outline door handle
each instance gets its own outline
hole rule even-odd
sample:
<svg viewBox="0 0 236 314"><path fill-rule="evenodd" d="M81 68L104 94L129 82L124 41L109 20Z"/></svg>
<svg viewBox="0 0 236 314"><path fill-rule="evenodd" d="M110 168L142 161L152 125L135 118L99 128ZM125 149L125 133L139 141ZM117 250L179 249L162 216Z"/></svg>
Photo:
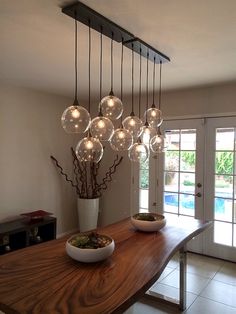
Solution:
<svg viewBox="0 0 236 314"><path fill-rule="evenodd" d="M202 184L201 183L197 183L197 187L200 188L202 187Z"/></svg>
<svg viewBox="0 0 236 314"><path fill-rule="evenodd" d="M203 195L199 192L194 195L197 197L201 197Z"/></svg>

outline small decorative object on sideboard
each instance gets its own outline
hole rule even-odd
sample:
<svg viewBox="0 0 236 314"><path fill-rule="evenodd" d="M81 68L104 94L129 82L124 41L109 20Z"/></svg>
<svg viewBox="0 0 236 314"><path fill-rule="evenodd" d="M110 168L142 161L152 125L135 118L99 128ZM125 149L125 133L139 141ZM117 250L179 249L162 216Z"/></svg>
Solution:
<svg viewBox="0 0 236 314"><path fill-rule="evenodd" d="M0 255L32 245L51 240L56 238L56 218L48 215L44 215L44 216L34 220L26 218L27 220L21 218L17 220L0 223Z"/></svg>
<svg viewBox="0 0 236 314"><path fill-rule="evenodd" d="M66 243L66 251L69 256L74 259L80 262L88 262L86 263L96 262L104 260L110 256L113 252L115 247L114 241L111 237L102 234L98 234L94 232L88 233L80 233L75 235L68 239Z"/></svg>
<svg viewBox="0 0 236 314"><path fill-rule="evenodd" d="M27 218L29 223L39 221L45 219L43 218L51 215L52 215L52 213L42 210L38 210L34 211L25 213L22 213L21 216L23 216Z"/></svg>
<svg viewBox="0 0 236 314"><path fill-rule="evenodd" d="M131 222L136 229L141 231L148 232L154 232L159 230L165 226L166 222L166 220L164 216L156 213L140 213L133 215L131 218Z"/></svg>

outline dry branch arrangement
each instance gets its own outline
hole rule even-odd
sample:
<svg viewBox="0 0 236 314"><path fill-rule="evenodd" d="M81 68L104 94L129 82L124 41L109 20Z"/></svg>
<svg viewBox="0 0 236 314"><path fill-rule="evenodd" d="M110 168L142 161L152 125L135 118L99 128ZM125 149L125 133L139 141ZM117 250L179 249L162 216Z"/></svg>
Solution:
<svg viewBox="0 0 236 314"><path fill-rule="evenodd" d="M79 198L90 199L97 198L102 195L102 191L107 189L107 184L112 181L112 175L115 173L118 166L121 162L123 158L116 155L112 165L109 168L101 182L98 182L98 171L100 167L100 163L88 162L80 162L77 157L73 148L71 148L71 151L73 159L73 164L74 180L70 179L61 166L56 158L52 156L50 156L59 170L61 174L65 179L66 181L70 183L73 188L75 188L77 194Z"/></svg>

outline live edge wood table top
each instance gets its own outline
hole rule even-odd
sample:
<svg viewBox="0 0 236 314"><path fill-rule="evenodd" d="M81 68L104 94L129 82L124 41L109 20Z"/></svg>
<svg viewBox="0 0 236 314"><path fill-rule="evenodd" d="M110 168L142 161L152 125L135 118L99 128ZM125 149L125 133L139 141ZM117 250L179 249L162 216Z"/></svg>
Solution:
<svg viewBox="0 0 236 314"><path fill-rule="evenodd" d="M212 224L191 218L186 219L176 217L173 221L168 219L165 227L157 233L143 233L134 230L130 223L130 219L126 219L114 224L98 229L98 232L110 235L115 241L115 250L112 256L102 262L90 264L85 264L74 261L65 253L65 242L69 236L13 252L0 257L0 310L6 313L33 313L52 314L56 313L71 314L84 314L121 313L144 295L145 291L156 281L175 252L185 245L190 239L199 234Z"/></svg>

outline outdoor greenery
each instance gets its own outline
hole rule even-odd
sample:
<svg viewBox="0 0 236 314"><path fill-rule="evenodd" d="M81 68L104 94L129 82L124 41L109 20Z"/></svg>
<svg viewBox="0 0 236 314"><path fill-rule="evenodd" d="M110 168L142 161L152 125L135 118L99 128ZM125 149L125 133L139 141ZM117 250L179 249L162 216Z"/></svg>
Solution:
<svg viewBox="0 0 236 314"><path fill-rule="evenodd" d="M232 176L229 174L233 174L233 163L234 157L233 152L216 152L215 165L215 170L216 174L222 175L223 180L224 179L225 183L220 180L217 181L216 184L217 187L225 187L232 183ZM165 157L166 162L165 165L165 171L179 171L179 151L167 151ZM191 151L181 151L181 170L187 170L193 168L195 165L195 152ZM149 186L149 178L148 163L142 164L141 162L140 179L140 188L147 189ZM166 183L170 183L176 173L166 172ZM189 186L193 185L193 183L185 179L184 185Z"/></svg>
<svg viewBox="0 0 236 314"><path fill-rule="evenodd" d="M233 174L233 153L231 152L217 152L216 155L215 166L217 175L218 174Z"/></svg>

